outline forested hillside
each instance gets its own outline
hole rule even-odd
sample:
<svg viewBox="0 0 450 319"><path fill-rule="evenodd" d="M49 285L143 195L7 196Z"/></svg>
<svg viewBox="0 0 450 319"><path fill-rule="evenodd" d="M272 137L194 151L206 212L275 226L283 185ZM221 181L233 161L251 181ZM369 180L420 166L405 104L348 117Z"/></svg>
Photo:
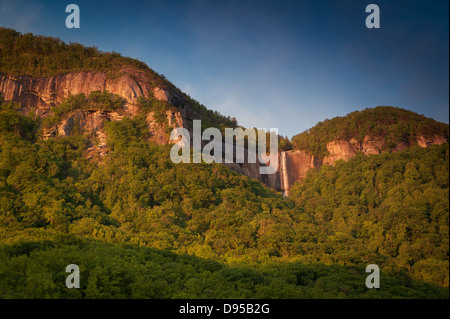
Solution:
<svg viewBox="0 0 450 319"><path fill-rule="evenodd" d="M444 288L437 288L422 282L411 280L406 275L383 273L382 289L367 289L364 283L366 275L363 267L317 264L305 264L297 262L281 263L267 263L254 267L243 266L233 267L211 260L142 247L136 245L108 244L53 233L49 231L21 234L21 242L0 246L0 259L5 262L0 263L0 298L147 298L181 298L185 299L194 298L346 298L449 298ZM80 266L80 289L67 289L64 284L66 276L65 267L73 262Z"/></svg>
<svg viewBox="0 0 450 319"><path fill-rule="evenodd" d="M448 287L449 281L449 228L449 152L448 143L424 149L417 147L398 153L374 155L368 157L360 154L347 162L339 161L334 167L326 165L319 170L311 171L305 180L297 182L291 189L290 197L303 211L314 220L315 227L313 233L320 233L321 243L314 248L329 251L331 260L335 262L353 263L372 254L383 261L384 267L406 269L413 277L432 282ZM349 251L347 245L353 248Z"/></svg>
<svg viewBox="0 0 450 319"><path fill-rule="evenodd" d="M294 187L292 199L287 199L256 181L232 172L220 164L173 164L168 157L170 146L156 145L146 139L149 133L143 117L138 116L107 124L106 130L111 151L101 166L86 159L87 136L78 134L60 139L39 140L36 135L38 124L33 118L20 115L4 102L0 116L0 236L2 242L0 280L2 297L196 297L442 297L448 297L448 144L422 149L417 148L394 154L355 158L346 163L338 163L334 168L325 166ZM63 265L74 255L88 280L79 292L68 292L62 287ZM364 266L376 262L385 273L384 290L368 291L364 284ZM45 286L38 286L39 277L46 282Z"/></svg>

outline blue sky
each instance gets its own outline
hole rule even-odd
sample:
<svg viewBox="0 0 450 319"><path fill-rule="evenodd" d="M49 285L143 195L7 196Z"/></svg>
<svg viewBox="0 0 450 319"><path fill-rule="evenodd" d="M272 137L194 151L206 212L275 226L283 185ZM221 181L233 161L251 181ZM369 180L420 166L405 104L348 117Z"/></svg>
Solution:
<svg viewBox="0 0 450 319"><path fill-rule="evenodd" d="M146 1L34 1L0 0L0 26L10 27L19 31L58 37L67 42L71 41L95 46L104 51L114 51L143 61L156 71L164 75L179 88L211 109L237 118L240 124L248 127L277 128L280 134L290 137L313 126L319 121L369 107L389 105L405 108L447 123L449 119L449 5L448 0L422 1L337 0L257 1L220 1L208 0L172 1L168 0ZM65 7L72 2L79 5L81 13L81 29L67 29ZM381 29L367 29L365 7L371 3L379 5L381 13Z"/></svg>

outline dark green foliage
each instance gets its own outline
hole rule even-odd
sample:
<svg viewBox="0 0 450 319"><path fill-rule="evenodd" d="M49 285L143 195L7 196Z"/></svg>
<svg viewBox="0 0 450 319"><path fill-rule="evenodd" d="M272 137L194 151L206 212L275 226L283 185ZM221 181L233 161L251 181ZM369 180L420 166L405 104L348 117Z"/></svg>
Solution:
<svg viewBox="0 0 450 319"><path fill-rule="evenodd" d="M149 141L150 133L144 116L152 111L158 124L165 122L166 112L175 110L171 105L151 98L140 98L141 115L105 124L109 153L100 163L87 161L86 150L92 143L81 134L46 141L35 138L40 122L19 114L20 104L4 103L0 95L0 298L337 298L448 298L449 157L448 144L368 157L359 155L346 163L338 161L334 167L324 166L291 188L291 199L287 199L256 181L237 174L218 164L173 164L168 157L170 146L156 145ZM115 53L106 53L77 44L66 44L58 39L23 34L0 27L0 72L15 75L47 76L84 70L103 71L111 77L120 76L125 68L143 71L152 86L174 86L142 63ZM401 109L380 107L324 122L293 138L294 149L305 149L319 156L326 156L326 143L336 139L352 139L362 142L366 134L385 138L385 150L389 151L398 143L414 144L418 136L430 137L438 135L448 138L448 126ZM54 115L43 120L42 125L49 128L77 110L121 112L124 100L108 92L95 91L87 97L82 94L70 97L53 109ZM203 127L237 128L237 121L210 110L189 97L186 106L197 113ZM64 287L66 264L77 263L81 266L82 286L81 290L69 290ZM382 290L366 289L364 267L372 263L378 264L382 272ZM290 150L292 146L289 140L279 136L280 150Z"/></svg>
<svg viewBox="0 0 450 319"><path fill-rule="evenodd" d="M206 260L191 256L175 254L164 251L127 245L107 245L93 241L81 240L72 236L63 236L55 234L23 233L21 236L45 238L0 245L0 298L62 298L66 299L81 298L95 299L126 298L254 298L262 299L273 298L449 298L446 289L440 289L415 281L408 281L398 275L384 274L383 289L369 291L364 284L366 274L363 267L327 266L321 264L305 265L298 263L286 263L268 264L255 269L244 267L230 267L211 260ZM65 284L66 276L65 267L73 262L80 267L80 289L66 289Z"/></svg>
<svg viewBox="0 0 450 319"><path fill-rule="evenodd" d="M211 127L215 127L219 129L223 132L225 128L234 128L239 127L235 118L226 117L217 111L213 111L208 109L202 104L191 98L189 96L186 105L191 109L195 111L198 115L198 119L202 119L202 131L207 128Z"/></svg>
<svg viewBox="0 0 450 319"><path fill-rule="evenodd" d="M34 140L34 135L37 129L37 123L30 117L20 116L14 108L13 103L2 103L0 109L0 136L6 136L7 133L19 135L21 137L27 140Z"/></svg>
<svg viewBox="0 0 450 319"><path fill-rule="evenodd" d="M105 129L109 138L108 139L108 144L111 149L120 151L122 150L126 151L128 147L135 145L139 147L141 141L148 139L151 135L144 117L141 116L131 119L129 117L125 117L119 122L113 121L106 124Z"/></svg>
<svg viewBox="0 0 450 319"><path fill-rule="evenodd" d="M293 149L293 145L291 141L290 141L288 137L280 136L278 138L278 146L279 152L286 151L294 150Z"/></svg>
<svg viewBox="0 0 450 319"><path fill-rule="evenodd" d="M289 151L293 149L293 147L292 143L288 138L281 135L277 135L278 139L278 152ZM266 132L266 153L269 154L271 145L270 135L275 133ZM259 137L257 137L257 142L259 139Z"/></svg>
<svg viewBox="0 0 450 319"><path fill-rule="evenodd" d="M71 95L65 99L62 103L53 108L52 109L55 115L59 117L60 118L76 110L80 109L84 109L88 108L88 101L84 93L80 93L82 94L75 95Z"/></svg>
<svg viewBox="0 0 450 319"><path fill-rule="evenodd" d="M343 117L338 117L320 122L312 128L304 132L293 137L292 142L295 149L305 150L319 157L323 157L329 154L325 145L333 140L344 139L349 140L353 138L359 143L362 143L365 136L384 138L385 144L385 151L390 151L398 144L402 142L411 145L416 144L418 136L431 137L437 135L445 137L448 142L449 134L449 125L437 122L416 113L399 108L382 106L353 112Z"/></svg>

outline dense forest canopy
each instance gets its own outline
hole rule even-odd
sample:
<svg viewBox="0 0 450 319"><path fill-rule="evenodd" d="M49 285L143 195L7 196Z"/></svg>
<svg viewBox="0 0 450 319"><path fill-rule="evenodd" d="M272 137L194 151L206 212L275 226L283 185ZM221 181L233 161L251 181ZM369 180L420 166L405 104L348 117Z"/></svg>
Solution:
<svg viewBox="0 0 450 319"><path fill-rule="evenodd" d="M332 261L354 263L355 259L364 258L361 253L369 255L373 253L384 260L384 266L408 270L414 277L435 282L447 287L449 283L449 161L448 143L426 149L416 147L404 152L366 156L360 154L347 162L339 161L334 167L326 165L317 170L310 171L306 179L297 182L290 190L290 198L310 216L314 219L315 226L314 233L320 233L326 246L333 252L329 255ZM350 254L344 246L349 244L356 249Z"/></svg>
<svg viewBox="0 0 450 319"><path fill-rule="evenodd" d="M182 296L213 297L413 297L448 296L448 275L448 144L423 149L415 148L403 152L368 157L360 156L332 167L325 166L293 187L291 200L255 181L237 174L219 164L175 165L169 159L169 146L157 145L149 141L145 117L137 116L106 124L106 131L111 151L101 166L86 159L87 136L80 134L57 139L41 140L36 138L37 124L31 117L21 115L4 102L0 116L0 229L2 265L0 272L2 297L34 296L46 297L178 297ZM64 274L52 271L64 262L55 259L72 253L82 261L91 281L84 283L84 289L71 295L62 288L59 279ZM377 295L364 287L364 266L375 262L386 272L388 288ZM33 276L44 277L48 285L39 292L31 292ZM170 268L147 270L143 265L167 262ZM29 279L36 263L45 262L45 266ZM160 250L176 253L169 262ZM212 260L211 269L202 269L203 260ZM182 270L186 262L190 264L191 274ZM183 259L186 253L202 259ZM118 262L112 255L129 256ZM149 285L146 277L160 280ZM103 267L96 266L96 259L103 260ZM228 270L237 276L230 279ZM214 287L226 286L223 291ZM104 286L109 280L113 286Z"/></svg>
<svg viewBox="0 0 450 319"><path fill-rule="evenodd" d="M354 139L359 143L363 142L365 136L380 138L384 138L384 151L390 151L402 142L408 145L415 145L419 136L428 137L432 137L436 135L445 137L448 142L449 134L449 128L448 124L441 123L414 112L399 108L385 106L381 107L366 109L362 111L355 111L343 117L338 117L320 122L310 129L297 135L292 138L293 148L307 151L319 157L323 157L329 154L326 147L327 143L336 140L343 139L347 140Z"/></svg>
<svg viewBox="0 0 450 319"><path fill-rule="evenodd" d="M400 274L383 274L383 289L367 289L364 284L366 274L363 267L316 264L306 265L298 262L282 263L267 263L258 267L230 266L211 260L133 245L119 244L105 244L100 242L48 232L27 232L29 241L13 242L7 245L0 245L0 259L5 261L0 264L0 297L5 298L137 298L155 299L160 298L234 298L303 298L449 298L444 289L434 287L419 281L411 280ZM80 266L80 289L67 289L64 284L66 276L65 267L74 262Z"/></svg>

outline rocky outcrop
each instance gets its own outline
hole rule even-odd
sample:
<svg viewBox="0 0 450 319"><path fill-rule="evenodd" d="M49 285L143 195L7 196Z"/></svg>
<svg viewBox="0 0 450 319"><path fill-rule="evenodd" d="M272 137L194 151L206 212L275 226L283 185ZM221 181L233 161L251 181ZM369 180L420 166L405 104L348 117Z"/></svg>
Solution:
<svg viewBox="0 0 450 319"><path fill-rule="evenodd" d="M91 91L105 90L122 96L126 101L125 110L131 114L136 113L135 106L138 96L147 96L150 88L145 81L139 81L131 74L126 74L118 78L114 79L109 78L105 72L79 72L75 73L62 74L51 77L38 77L22 76L14 77L4 74L0 74L0 92L5 100L10 100L19 102L26 109L36 109L37 115L45 117L48 111L54 106L60 103L68 96L83 93L87 96Z"/></svg>
<svg viewBox="0 0 450 319"><path fill-rule="evenodd" d="M77 110L69 115L66 119L64 119L57 125L50 128L44 129L43 136L44 139L55 137L61 137L73 135L75 129L86 134L97 134L98 131L103 131L105 122L114 121L120 121L124 116L114 112L82 110Z"/></svg>
<svg viewBox="0 0 450 319"><path fill-rule="evenodd" d="M435 135L431 137L429 137L419 136L417 139L417 144L422 147L428 147L432 145L441 144L442 144L447 142L446 138L442 136Z"/></svg>
<svg viewBox="0 0 450 319"><path fill-rule="evenodd" d="M346 161L350 158L356 155L357 150L353 144L346 140L338 140L327 143L327 148L329 155L323 158L323 162L332 165L338 160L342 160Z"/></svg>
<svg viewBox="0 0 450 319"><path fill-rule="evenodd" d="M200 117L186 105L187 98L177 90L168 85L162 87L152 85L143 71L131 69L123 69L119 76L113 77L104 72L81 72L62 74L50 77L12 76L0 72L0 94L5 101L15 101L22 105L21 111L24 115L33 112L37 116L44 118L53 114L52 109L70 95L83 93L87 96L93 91L101 91L106 90L111 93L120 95L125 101L123 108L119 113L94 110L86 111L79 110L72 113L57 126L44 130L43 138L71 135L75 127L88 134L93 134L99 137L100 144L106 144L105 134L103 129L104 121L111 121L120 120L124 115L133 116L138 113L137 101L140 96L148 97L152 95L159 100L165 101L178 108L180 112L171 112L167 116L169 127L188 127L192 120ZM153 118L148 118L147 121L152 134L152 139L159 143L169 143L167 131L163 124L157 124Z"/></svg>
<svg viewBox="0 0 450 319"><path fill-rule="evenodd" d="M369 155L380 154L385 144L385 142L384 138L380 137L376 137L368 136L368 135L364 137L361 147L357 150L363 152L364 154Z"/></svg>
<svg viewBox="0 0 450 319"><path fill-rule="evenodd" d="M110 77L104 72L82 72L62 74L50 77L12 76L0 73L0 93L6 101L16 101L23 105L25 109L36 109L37 115L45 117L48 111L54 106L60 103L71 94L74 95L83 93L87 96L92 91L105 90L119 95L125 99L124 111L129 114L134 115L137 111L136 105L137 99L141 96L147 97L152 94L158 99L166 101L177 107L181 107L184 105L186 98L175 90L169 88L153 87L146 77L145 72L134 70L127 70L122 72L120 76L115 78Z"/></svg>
<svg viewBox="0 0 450 319"><path fill-rule="evenodd" d="M102 159L108 152L106 134L104 130L104 126L106 122L115 121L120 121L124 116L114 112L83 110L77 110L69 115L66 119L62 120L58 125L50 128L44 129L42 137L45 139L68 136L72 135L75 131L90 135L92 138L92 144L87 151L89 159Z"/></svg>
<svg viewBox="0 0 450 319"><path fill-rule="evenodd" d="M146 117L146 121L150 131L151 135L150 139L154 141L159 144L175 143L179 140L170 140L170 133L172 129L184 126L184 122L180 112L168 111L166 113L166 122L162 123L158 123L155 117L153 112L148 113Z"/></svg>

